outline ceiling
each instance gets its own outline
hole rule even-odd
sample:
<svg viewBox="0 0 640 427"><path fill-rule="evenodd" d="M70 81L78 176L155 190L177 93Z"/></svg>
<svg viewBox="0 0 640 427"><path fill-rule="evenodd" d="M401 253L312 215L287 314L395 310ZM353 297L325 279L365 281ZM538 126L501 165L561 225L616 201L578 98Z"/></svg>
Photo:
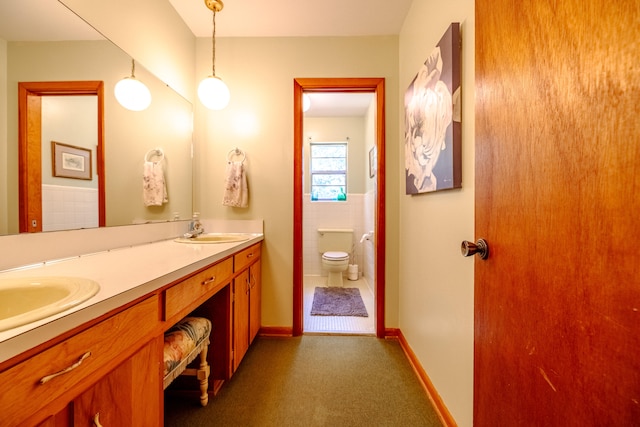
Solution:
<svg viewBox="0 0 640 427"><path fill-rule="evenodd" d="M375 98L373 93L358 93L322 92L307 93L310 101L310 107L305 113L305 117L360 117L365 116L370 105Z"/></svg>
<svg viewBox="0 0 640 427"><path fill-rule="evenodd" d="M270 0L223 0L224 8L216 14L216 37L310 37L373 36L398 35L413 0ZM308 117L364 116L373 98L373 94L317 93L309 93L311 108L304 114ZM168 0L188 26L196 37L212 37L212 13L206 6L204 0Z"/></svg>
<svg viewBox="0 0 640 427"><path fill-rule="evenodd" d="M216 16L216 37L329 37L398 35L413 0L325 0L321 2L314 0L224 0L224 7ZM73 13L56 1L50 0L22 0L18 1L0 1L0 38L11 41L23 41L91 39L102 38L97 32L89 28ZM372 98L372 94L310 93L311 107L306 116L359 116L364 115ZM206 6L204 0L168 0L196 37L212 37L212 13ZM21 22L31 22L28 26Z"/></svg>
<svg viewBox="0 0 640 427"><path fill-rule="evenodd" d="M411 5L412 0L324 0L320 2L316 0L224 0L224 7L216 16L216 37L282 37L398 35ZM51 40L71 40L81 38L88 33L72 12L55 0L1 0L0 5L0 37L10 41ZM205 5L204 0L168 0L196 37L212 37L212 13Z"/></svg>
<svg viewBox="0 0 640 427"><path fill-rule="evenodd" d="M413 0L268 0L223 0L225 6L216 16L216 36L227 37L280 37L398 35ZM203 0L168 0L187 24L196 37L212 37L212 13L206 6Z"/></svg>
<svg viewBox="0 0 640 427"><path fill-rule="evenodd" d="M52 41L75 40L94 40L103 38L97 31L89 27L72 12L59 2L52 0L24 0L14 1L0 0L0 38L10 41ZM30 25L25 25L26 21Z"/></svg>

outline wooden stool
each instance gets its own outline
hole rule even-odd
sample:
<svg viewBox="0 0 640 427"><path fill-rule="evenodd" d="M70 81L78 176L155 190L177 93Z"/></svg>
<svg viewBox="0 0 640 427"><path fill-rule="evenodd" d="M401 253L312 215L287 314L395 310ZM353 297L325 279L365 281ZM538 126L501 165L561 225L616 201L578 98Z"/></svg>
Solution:
<svg viewBox="0 0 640 427"><path fill-rule="evenodd" d="M195 376L199 381L201 394L200 401L202 406L206 406L208 402L208 378L211 371L207 361L207 355L211 328L211 323L208 319L199 317L185 317L165 333L164 340L164 390L168 387L171 382L180 375ZM199 354L200 363L198 368L186 368Z"/></svg>

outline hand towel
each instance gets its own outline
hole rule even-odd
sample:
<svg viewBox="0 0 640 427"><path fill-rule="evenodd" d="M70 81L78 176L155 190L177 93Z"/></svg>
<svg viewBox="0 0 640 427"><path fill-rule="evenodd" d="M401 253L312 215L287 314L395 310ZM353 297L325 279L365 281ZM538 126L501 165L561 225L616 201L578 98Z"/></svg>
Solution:
<svg viewBox="0 0 640 427"><path fill-rule="evenodd" d="M143 199L145 206L160 206L164 203L168 203L168 197L165 182L162 164L161 162L144 162L143 181Z"/></svg>
<svg viewBox="0 0 640 427"><path fill-rule="evenodd" d="M246 208L248 205L248 191L246 175L243 164L242 162L228 162L226 169L225 186L222 204L226 206Z"/></svg>

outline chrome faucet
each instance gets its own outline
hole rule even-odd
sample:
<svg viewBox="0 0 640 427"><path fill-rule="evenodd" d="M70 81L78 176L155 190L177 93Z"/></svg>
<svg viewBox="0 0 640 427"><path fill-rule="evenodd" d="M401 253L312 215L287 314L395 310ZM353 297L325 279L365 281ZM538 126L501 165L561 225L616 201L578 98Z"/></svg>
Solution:
<svg viewBox="0 0 640 427"><path fill-rule="evenodd" d="M194 212L191 222L189 223L188 232L183 235L183 237L188 238L193 238L204 233L204 228L202 224L199 219L199 212Z"/></svg>

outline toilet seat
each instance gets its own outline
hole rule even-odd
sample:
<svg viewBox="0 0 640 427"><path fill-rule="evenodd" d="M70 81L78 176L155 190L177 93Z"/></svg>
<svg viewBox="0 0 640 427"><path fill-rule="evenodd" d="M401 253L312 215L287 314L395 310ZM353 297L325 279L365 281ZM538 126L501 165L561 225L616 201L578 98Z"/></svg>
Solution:
<svg viewBox="0 0 640 427"><path fill-rule="evenodd" d="M322 256L323 259L331 261L341 261L348 260L349 258L349 254L345 252L339 251L327 251L329 252L325 252Z"/></svg>

